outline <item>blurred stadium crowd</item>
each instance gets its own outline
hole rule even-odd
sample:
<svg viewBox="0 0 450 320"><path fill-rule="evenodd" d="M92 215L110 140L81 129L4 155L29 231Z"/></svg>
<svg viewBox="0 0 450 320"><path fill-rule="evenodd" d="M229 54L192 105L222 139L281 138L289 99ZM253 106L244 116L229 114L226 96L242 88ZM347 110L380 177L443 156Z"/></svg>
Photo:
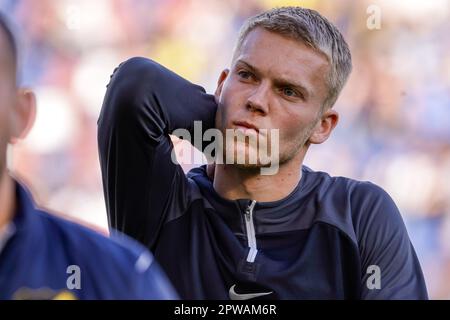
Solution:
<svg viewBox="0 0 450 320"><path fill-rule="evenodd" d="M426 1L414 0L335 1L217 0L0 0L0 10L12 18L19 33L23 51L21 81L36 90L38 99L37 122L28 139L16 147L11 154L10 167L32 186L40 203L49 208L106 229L107 225L97 150L96 123L110 74L121 61L136 55L150 57L213 93L220 70L229 65L232 50L238 29L247 17L269 7L285 5L300 5L318 10L336 24L344 34L351 48L355 69L336 107L342 118L333 136L325 145L312 147L304 163L313 169L378 183L389 192L399 207L424 270L430 297L437 299L450 299L450 36L450 3L445 0ZM381 29L370 30L367 25L369 5L376 5L381 14Z"/></svg>

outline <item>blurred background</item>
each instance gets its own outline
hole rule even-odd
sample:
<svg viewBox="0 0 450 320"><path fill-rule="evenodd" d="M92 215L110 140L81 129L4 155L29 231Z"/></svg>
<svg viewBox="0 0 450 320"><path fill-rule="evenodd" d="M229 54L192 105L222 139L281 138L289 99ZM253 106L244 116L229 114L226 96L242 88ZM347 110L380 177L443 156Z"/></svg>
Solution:
<svg viewBox="0 0 450 320"><path fill-rule="evenodd" d="M424 271L430 297L436 299L450 299L450 36L450 1L384 0L360 1L207 0L0 0L0 9L15 22L22 47L21 82L35 89L38 99L37 121L29 137L10 152L10 168L31 186L40 205L102 229L108 229L97 150L96 123L110 74L120 62L132 56L145 56L154 59L190 80L203 86L212 94L221 69L229 66L232 50L239 27L247 17L274 6L297 5L316 9L336 24L346 37L353 55L354 69L348 84L335 107L340 113L341 121L330 140L324 145L312 147L304 163L313 169L377 183L389 192L399 206Z"/></svg>

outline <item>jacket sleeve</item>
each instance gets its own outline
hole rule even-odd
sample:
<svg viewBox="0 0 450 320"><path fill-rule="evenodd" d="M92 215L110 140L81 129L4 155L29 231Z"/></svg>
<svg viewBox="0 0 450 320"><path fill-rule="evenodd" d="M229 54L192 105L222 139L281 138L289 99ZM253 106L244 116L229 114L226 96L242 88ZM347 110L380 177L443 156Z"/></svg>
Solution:
<svg viewBox="0 0 450 320"><path fill-rule="evenodd" d="M213 96L205 93L204 88L193 84L153 61L145 58L136 57L124 62L115 70L107 89L98 123L98 139L100 163L109 225L114 228L138 240L152 250L162 226L170 216L179 214L185 210L189 200L189 184L181 166L173 162L171 155L173 147L169 134L180 128L187 129L193 137L194 121L201 121L203 131L213 127L217 107Z"/></svg>
<svg viewBox="0 0 450 320"><path fill-rule="evenodd" d="M391 197L381 188L371 183L365 182L360 184L353 196L353 200L358 204L358 217L355 224L361 260L362 277L361 282L361 299L428 299L426 286L420 264L399 211Z"/></svg>

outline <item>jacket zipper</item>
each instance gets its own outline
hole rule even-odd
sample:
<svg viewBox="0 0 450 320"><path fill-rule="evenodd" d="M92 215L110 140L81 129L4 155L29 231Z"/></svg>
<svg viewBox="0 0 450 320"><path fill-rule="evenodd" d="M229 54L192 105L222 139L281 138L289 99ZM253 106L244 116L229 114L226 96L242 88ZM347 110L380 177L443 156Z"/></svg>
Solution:
<svg viewBox="0 0 450 320"><path fill-rule="evenodd" d="M256 204L256 200L252 200L252 201L247 207L245 213L245 220L247 235L248 242L248 246L250 249L247 258L247 262L253 263L255 260L258 250L257 251L256 238L253 217L253 211Z"/></svg>

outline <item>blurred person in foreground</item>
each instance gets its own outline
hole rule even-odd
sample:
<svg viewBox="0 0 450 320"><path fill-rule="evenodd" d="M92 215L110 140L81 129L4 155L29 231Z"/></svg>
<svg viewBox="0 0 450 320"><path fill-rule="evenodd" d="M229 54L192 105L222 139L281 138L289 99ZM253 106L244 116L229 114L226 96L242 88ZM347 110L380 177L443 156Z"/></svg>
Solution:
<svg viewBox="0 0 450 320"><path fill-rule="evenodd" d="M99 120L98 137L104 189L110 226L137 239L153 251L183 299L428 299L427 292L421 268L398 209L389 195L376 185L314 171L302 164L310 144L320 144L326 141L338 122L338 113L332 108L351 71L351 55L345 40L335 26L315 11L296 7L285 7L264 12L247 20L241 30L230 68L221 73L215 95L208 95L203 88L187 81L155 62L144 58L133 58L120 65L113 75L106 94ZM177 161L172 161L173 145L169 136L176 129L186 129L189 135L178 131L183 138L198 135L195 121L202 121L202 134L214 127L224 136L228 129L237 135L226 138L216 151L214 163L192 169L186 176ZM279 129L278 169L275 174L262 174L271 164L259 158L254 164L250 162L251 156L259 153L260 143L273 138L267 132ZM245 155L245 162L224 163L216 157L220 155ZM204 151L206 137L199 147ZM240 134L245 140L237 141Z"/></svg>
<svg viewBox="0 0 450 320"><path fill-rule="evenodd" d="M62 219L37 208L25 186L15 180L7 170L7 145L24 136L34 122L35 108L35 98L32 92L17 86L17 70L18 58L16 42L5 17L0 14L0 299L169 299L176 298L176 294L150 253L138 243L124 236L113 240L82 226Z"/></svg>

